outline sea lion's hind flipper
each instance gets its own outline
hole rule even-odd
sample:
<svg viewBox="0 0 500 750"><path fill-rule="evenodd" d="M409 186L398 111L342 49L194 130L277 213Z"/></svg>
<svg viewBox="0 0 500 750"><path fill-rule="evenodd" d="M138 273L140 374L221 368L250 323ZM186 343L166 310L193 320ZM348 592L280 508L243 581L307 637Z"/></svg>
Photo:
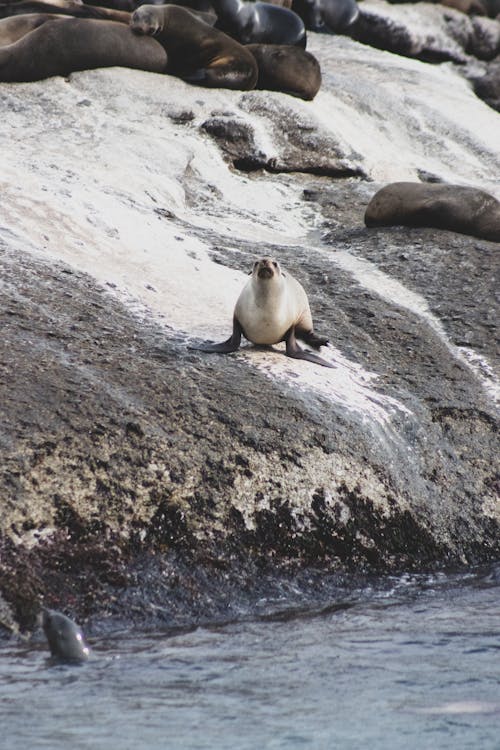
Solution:
<svg viewBox="0 0 500 750"><path fill-rule="evenodd" d="M306 350L301 349L298 345L296 340L294 328L292 327L287 333L285 337L286 347L286 355L292 358L302 359L330 368L335 368L335 365L320 357L320 356Z"/></svg>
<svg viewBox="0 0 500 750"><path fill-rule="evenodd" d="M325 337L317 335L314 331L307 331L303 329L295 328L295 337L303 341L309 346L315 349L318 349L322 346L326 346L330 341Z"/></svg>
<svg viewBox="0 0 500 750"><path fill-rule="evenodd" d="M179 75L183 80L189 83L211 88L224 88L236 90L249 90L254 88L257 80L258 74L257 64L253 56L242 48L242 58L224 56L219 60L212 62L209 66Z"/></svg>
<svg viewBox="0 0 500 750"><path fill-rule="evenodd" d="M194 84L203 85L206 81L207 76L207 72L205 68L200 68L188 74L183 74L179 76L186 82Z"/></svg>
<svg viewBox="0 0 500 750"><path fill-rule="evenodd" d="M234 317L233 322L233 332L230 338L223 342L219 343L211 343L207 342L199 345L188 345L188 348L200 351L222 353L229 353L235 351L239 348L241 342L242 330L238 320Z"/></svg>

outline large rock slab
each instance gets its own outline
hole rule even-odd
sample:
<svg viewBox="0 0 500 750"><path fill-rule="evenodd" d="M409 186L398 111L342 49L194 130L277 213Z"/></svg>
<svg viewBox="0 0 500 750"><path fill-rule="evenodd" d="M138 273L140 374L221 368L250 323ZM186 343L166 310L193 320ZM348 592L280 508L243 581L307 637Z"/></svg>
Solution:
<svg viewBox="0 0 500 750"><path fill-rule="evenodd" d="M220 614L247 592L262 593L263 570L273 582L290 576L290 568L328 572L386 570L488 559L499 555L499 505L496 491L498 354L493 335L497 314L493 293L498 248L495 244L438 230L364 229L363 214L369 199L384 182L418 178L472 184L498 195L497 115L477 99L466 82L450 66L436 67L360 45L350 39L311 35L311 47L322 63L324 87L312 104L269 92L245 93L197 89L172 78L119 69L94 71L37 83L0 86L2 116L10 147L1 151L2 369L0 373L1 444L0 591L5 602L1 621L31 628L41 599L85 615L193 620L208 612ZM188 351L188 341L229 335L233 305L255 255L273 254L307 287L317 330L330 335L332 370L286 359L280 346L273 352L246 349L227 357ZM234 168L243 153L247 172Z"/></svg>

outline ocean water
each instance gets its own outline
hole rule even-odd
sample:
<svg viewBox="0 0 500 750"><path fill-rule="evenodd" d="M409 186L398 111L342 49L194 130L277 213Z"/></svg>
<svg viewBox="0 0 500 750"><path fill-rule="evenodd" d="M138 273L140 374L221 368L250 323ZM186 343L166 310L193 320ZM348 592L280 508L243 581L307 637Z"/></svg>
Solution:
<svg viewBox="0 0 500 750"><path fill-rule="evenodd" d="M93 660L82 666L50 666L44 642L29 646L10 643L0 648L0 747L4 750L27 748L119 750L161 749L198 750L273 750L277 749L346 750L498 750L500 746L500 565L467 573L383 578L354 591L342 601L329 601L313 609L287 609L285 602L262 618L174 633L121 633L91 642Z"/></svg>

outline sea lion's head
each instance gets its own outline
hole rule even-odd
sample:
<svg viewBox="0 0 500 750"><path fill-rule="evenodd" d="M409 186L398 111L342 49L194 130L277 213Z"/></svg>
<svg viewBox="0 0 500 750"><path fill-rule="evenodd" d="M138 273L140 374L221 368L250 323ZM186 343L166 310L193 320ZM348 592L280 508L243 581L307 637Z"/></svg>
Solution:
<svg viewBox="0 0 500 750"><path fill-rule="evenodd" d="M252 275L254 280L260 280L279 279L282 275L281 269L277 261L268 257L255 261L253 268Z"/></svg>
<svg viewBox="0 0 500 750"><path fill-rule="evenodd" d="M161 15L158 11L157 7L153 5L142 5L133 12L130 21L130 26L133 32L139 34L153 36L162 30Z"/></svg>
<svg viewBox="0 0 500 750"><path fill-rule="evenodd" d="M57 660L65 662L82 662L87 660L89 656L89 648L86 646L81 629L69 618L59 612L45 608L43 608L42 617L42 626L48 642L52 657Z"/></svg>

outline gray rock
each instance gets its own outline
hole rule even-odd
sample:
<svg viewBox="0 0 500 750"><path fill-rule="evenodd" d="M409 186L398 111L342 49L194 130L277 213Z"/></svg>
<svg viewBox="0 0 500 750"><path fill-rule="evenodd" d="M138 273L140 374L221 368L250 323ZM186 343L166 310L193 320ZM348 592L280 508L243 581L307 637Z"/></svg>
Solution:
<svg viewBox="0 0 500 750"><path fill-rule="evenodd" d="M480 76L471 76L470 79L473 85L476 95L482 99L493 109L500 113L500 57L492 61L487 67L484 74Z"/></svg>
<svg viewBox="0 0 500 750"><path fill-rule="evenodd" d="M470 55L482 60L490 60L498 54L500 41L500 25L499 20L480 16L469 16L458 10L435 3L407 3L394 5L383 0L367 0L361 4L359 17L349 30L349 35L361 42L398 54L433 62L441 62L448 61L462 65L468 62Z"/></svg>
<svg viewBox="0 0 500 750"><path fill-rule="evenodd" d="M478 100L452 65L437 67L370 48L346 38L311 34L311 48L321 61L324 84L314 102L307 103L276 93L203 90L169 77L118 69L87 72L28 85L0 85L0 108L10 148L2 150L0 424L2 512L0 524L0 591L22 629L32 628L41 603L59 610L69 603L80 623L88 619L181 623L253 612L259 599L296 592L330 596L352 574L487 560L499 555L499 511L495 475L498 458L496 404L498 349L494 336L498 313L494 296L497 247L492 243L438 230L363 228L363 213L371 197L387 181L418 179L472 184L491 193L498 191L497 115ZM279 346L274 353L247 348L223 357L188 350L188 341L229 336L233 304L256 255L274 254L307 288L316 328L330 337L334 370L289 360ZM234 167L242 154L260 158L264 170L243 173ZM326 168L360 176L324 177Z"/></svg>

